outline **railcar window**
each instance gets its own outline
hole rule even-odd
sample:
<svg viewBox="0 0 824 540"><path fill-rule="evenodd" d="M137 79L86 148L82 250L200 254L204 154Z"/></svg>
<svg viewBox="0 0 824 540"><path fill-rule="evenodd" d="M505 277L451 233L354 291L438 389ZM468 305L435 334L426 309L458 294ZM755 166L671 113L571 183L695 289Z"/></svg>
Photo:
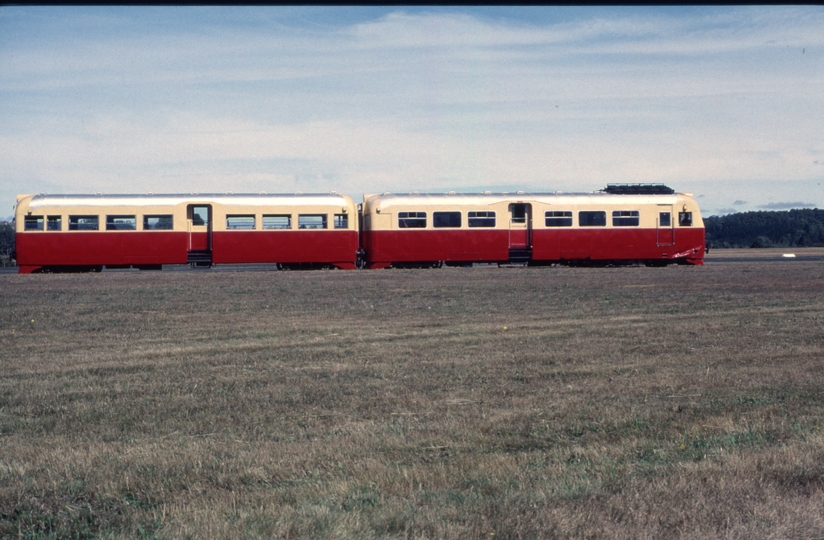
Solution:
<svg viewBox="0 0 824 540"><path fill-rule="evenodd" d="M24 221L24 230L43 230L44 226L44 216L40 216L26 215Z"/></svg>
<svg viewBox="0 0 824 540"><path fill-rule="evenodd" d="M255 230L255 215L227 215L227 229L234 230Z"/></svg>
<svg viewBox="0 0 824 540"><path fill-rule="evenodd" d="M327 229L327 214L302 214L298 216L298 229Z"/></svg>
<svg viewBox="0 0 824 540"><path fill-rule="evenodd" d="M144 215L143 220L143 230L173 230L173 215Z"/></svg>
<svg viewBox="0 0 824 540"><path fill-rule="evenodd" d="M433 226L437 228L457 228L461 227L461 212L433 212Z"/></svg>
<svg viewBox="0 0 824 540"><path fill-rule="evenodd" d="M468 227L496 227L496 215L494 211L470 211L468 214Z"/></svg>
<svg viewBox="0 0 824 540"><path fill-rule="evenodd" d="M123 215L108 215L106 222L106 230L136 230L136 216L132 215L131 216Z"/></svg>
<svg viewBox="0 0 824 540"><path fill-rule="evenodd" d="M69 215L69 230L84 230L86 231L99 230L99 216L73 216Z"/></svg>
<svg viewBox="0 0 824 540"><path fill-rule="evenodd" d="M660 212L659 215L659 226L662 227L670 227L671 225L671 213L669 212Z"/></svg>
<svg viewBox="0 0 824 540"><path fill-rule="evenodd" d="M399 228L426 228L426 212L398 212L398 224Z"/></svg>
<svg viewBox="0 0 824 540"><path fill-rule="evenodd" d="M54 231L62 231L62 218L61 214L56 216L48 216L47 221L47 230Z"/></svg>
<svg viewBox="0 0 824 540"><path fill-rule="evenodd" d="M572 227L572 211L547 211L545 214L545 223L546 227Z"/></svg>
<svg viewBox="0 0 824 540"><path fill-rule="evenodd" d="M639 211L629 210L616 210L612 212L612 226L639 226L640 220Z"/></svg>
<svg viewBox="0 0 824 540"><path fill-rule="evenodd" d="M579 225L583 227L601 227L606 226L606 211L579 211Z"/></svg>
<svg viewBox="0 0 824 540"><path fill-rule="evenodd" d="M348 214L334 214L334 229L348 229Z"/></svg>
<svg viewBox="0 0 824 540"><path fill-rule="evenodd" d="M292 219L291 215L262 215L262 223L263 229L291 229L292 227L291 223Z"/></svg>
<svg viewBox="0 0 824 540"><path fill-rule="evenodd" d="M692 212L679 212L679 226L692 226Z"/></svg>

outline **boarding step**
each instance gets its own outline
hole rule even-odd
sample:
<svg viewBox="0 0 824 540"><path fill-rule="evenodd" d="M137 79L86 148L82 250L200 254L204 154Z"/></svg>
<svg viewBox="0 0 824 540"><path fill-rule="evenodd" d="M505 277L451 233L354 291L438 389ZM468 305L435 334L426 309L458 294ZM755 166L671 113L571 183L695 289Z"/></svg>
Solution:
<svg viewBox="0 0 824 540"><path fill-rule="evenodd" d="M191 264L196 267L211 266L212 262L212 255L211 251L207 250L194 250L188 252L187 262Z"/></svg>
<svg viewBox="0 0 824 540"><path fill-rule="evenodd" d="M509 249L509 263L525 263L530 261L532 257L532 249Z"/></svg>

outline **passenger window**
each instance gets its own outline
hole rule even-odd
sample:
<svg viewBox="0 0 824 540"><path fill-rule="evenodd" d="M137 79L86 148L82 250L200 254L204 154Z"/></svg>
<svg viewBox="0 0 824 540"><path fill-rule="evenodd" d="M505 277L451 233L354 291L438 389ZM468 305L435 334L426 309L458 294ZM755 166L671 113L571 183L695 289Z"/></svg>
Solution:
<svg viewBox="0 0 824 540"><path fill-rule="evenodd" d="M612 226L639 226L640 217L639 215L639 211L623 210L617 210L612 212Z"/></svg>
<svg viewBox="0 0 824 540"><path fill-rule="evenodd" d="M433 226L436 228L457 228L461 227L461 212L433 212Z"/></svg>
<svg viewBox="0 0 824 540"><path fill-rule="evenodd" d="M47 221L47 230L54 231L62 231L62 216L58 215L56 216L48 216Z"/></svg>
<svg viewBox="0 0 824 540"><path fill-rule="evenodd" d="M24 230L28 231L31 230L43 230L44 224L44 217L40 216L26 215L24 221Z"/></svg>
<svg viewBox="0 0 824 540"><path fill-rule="evenodd" d="M679 226L692 226L692 212L679 212Z"/></svg>
<svg viewBox="0 0 824 540"><path fill-rule="evenodd" d="M136 230L136 216L133 215L129 216L125 216L115 215L117 216L108 215L106 223L106 230Z"/></svg>
<svg viewBox="0 0 824 540"><path fill-rule="evenodd" d="M263 229L291 229L291 215L262 215L262 223Z"/></svg>
<svg viewBox="0 0 824 540"><path fill-rule="evenodd" d="M659 215L659 226L662 227L670 227L671 225L671 216L670 212L660 212Z"/></svg>
<svg viewBox="0 0 824 540"><path fill-rule="evenodd" d="M227 229L232 230L255 230L255 215L227 215Z"/></svg>
<svg viewBox="0 0 824 540"><path fill-rule="evenodd" d="M303 214L298 216L298 229L327 229L327 214Z"/></svg>
<svg viewBox="0 0 824 540"><path fill-rule="evenodd" d="M547 211L545 214L545 223L546 227L572 227L572 211Z"/></svg>
<svg viewBox="0 0 824 540"><path fill-rule="evenodd" d="M348 214L334 214L334 229L348 229Z"/></svg>
<svg viewBox="0 0 824 540"><path fill-rule="evenodd" d="M69 231L78 231L82 230L89 231L94 231L99 230L99 216L69 216Z"/></svg>
<svg viewBox="0 0 824 540"><path fill-rule="evenodd" d="M399 228L426 228L426 212L398 212L398 224Z"/></svg>
<svg viewBox="0 0 824 540"><path fill-rule="evenodd" d="M477 227L496 227L496 215L494 211L470 211L468 214L468 225L470 228Z"/></svg>
<svg viewBox="0 0 824 540"><path fill-rule="evenodd" d="M144 215L143 220L143 230L173 230L173 215Z"/></svg>
<svg viewBox="0 0 824 540"><path fill-rule="evenodd" d="M606 211L579 211L579 225L582 227L601 227L606 226Z"/></svg>

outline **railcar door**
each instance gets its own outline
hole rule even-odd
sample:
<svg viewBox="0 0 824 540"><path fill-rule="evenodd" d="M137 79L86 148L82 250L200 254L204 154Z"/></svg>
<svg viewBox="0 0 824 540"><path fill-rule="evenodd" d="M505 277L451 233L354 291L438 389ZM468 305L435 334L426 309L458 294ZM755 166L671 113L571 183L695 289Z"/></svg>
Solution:
<svg viewBox="0 0 824 540"><path fill-rule="evenodd" d="M658 209L656 237L657 246L662 247L666 247L674 245L674 224L672 218L672 208L668 206L659 206Z"/></svg>
<svg viewBox="0 0 824 540"><path fill-rule="evenodd" d="M189 239L189 262L198 263L211 263L212 241L212 206L207 204L190 204L187 208L187 216Z"/></svg>
<svg viewBox="0 0 824 540"><path fill-rule="evenodd" d="M509 244L510 250L522 250L531 248L532 240L531 236L532 226L532 209L531 204L525 203L513 203L509 205L510 218L509 229Z"/></svg>

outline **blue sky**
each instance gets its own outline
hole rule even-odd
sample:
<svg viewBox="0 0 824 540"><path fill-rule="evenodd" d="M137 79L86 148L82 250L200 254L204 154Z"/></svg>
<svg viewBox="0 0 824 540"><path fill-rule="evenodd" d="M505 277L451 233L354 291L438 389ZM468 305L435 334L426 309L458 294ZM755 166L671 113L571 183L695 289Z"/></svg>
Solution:
<svg viewBox="0 0 824 540"><path fill-rule="evenodd" d="M10 216L17 193L265 192L344 192L360 200L362 193L458 190L593 191L618 182L664 183L696 195L705 215L764 209L824 207L824 10L821 6L640 7L387 7L0 7L0 217Z"/></svg>

